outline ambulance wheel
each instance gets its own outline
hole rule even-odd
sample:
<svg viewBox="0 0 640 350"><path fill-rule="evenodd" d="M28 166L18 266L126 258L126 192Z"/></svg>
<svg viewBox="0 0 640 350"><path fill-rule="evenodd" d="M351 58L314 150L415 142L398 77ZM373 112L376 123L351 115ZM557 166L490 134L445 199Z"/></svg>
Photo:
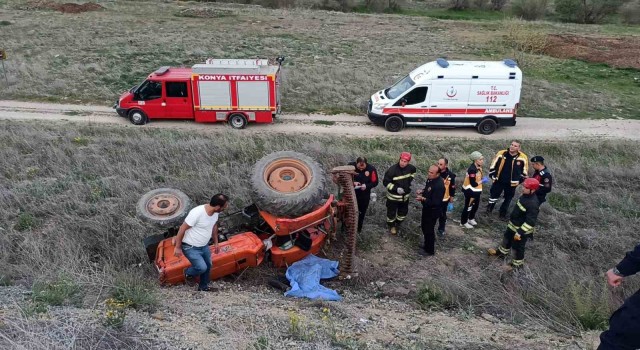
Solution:
<svg viewBox="0 0 640 350"><path fill-rule="evenodd" d="M245 116L244 115L239 113L234 113L236 114L233 114L229 117L228 122L231 127L235 129L243 129L245 128L247 124L247 120Z"/></svg>
<svg viewBox="0 0 640 350"><path fill-rule="evenodd" d="M142 125L146 124L147 120L147 115L146 117L145 113L140 110L136 109L130 111L128 115L130 120L132 124L137 125Z"/></svg>
<svg viewBox="0 0 640 350"><path fill-rule="evenodd" d="M477 128L478 132L482 134L487 135L491 134L497 129L498 125L494 119L490 118L485 118L487 119L483 119L478 125Z"/></svg>
<svg viewBox="0 0 640 350"><path fill-rule="evenodd" d="M311 212L326 195L326 178L325 173L321 165L306 155L290 151L282 151L269 154L257 161L252 171L251 183L254 195L254 202L259 209L280 217L298 217Z"/></svg>
<svg viewBox="0 0 640 350"><path fill-rule="evenodd" d="M398 132L402 130L404 126L404 122L402 118L398 116L391 116L386 119L385 124L385 128L387 131L394 132Z"/></svg>
<svg viewBox="0 0 640 350"><path fill-rule="evenodd" d="M143 195L138 202L136 207L137 217L146 222L158 225L162 227L169 227L178 226L183 222L191 208L191 201L187 195L180 190L169 188L160 188L148 192Z"/></svg>

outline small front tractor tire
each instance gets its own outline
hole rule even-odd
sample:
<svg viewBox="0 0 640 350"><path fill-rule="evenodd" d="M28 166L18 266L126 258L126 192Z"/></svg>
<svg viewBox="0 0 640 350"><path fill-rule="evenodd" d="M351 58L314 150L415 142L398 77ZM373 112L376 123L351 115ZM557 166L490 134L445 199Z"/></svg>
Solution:
<svg viewBox="0 0 640 350"><path fill-rule="evenodd" d="M143 195L138 202L136 208L137 216L142 220L163 227L170 227L179 226L183 222L191 208L191 201L187 195L180 190L169 188L160 188L148 192Z"/></svg>

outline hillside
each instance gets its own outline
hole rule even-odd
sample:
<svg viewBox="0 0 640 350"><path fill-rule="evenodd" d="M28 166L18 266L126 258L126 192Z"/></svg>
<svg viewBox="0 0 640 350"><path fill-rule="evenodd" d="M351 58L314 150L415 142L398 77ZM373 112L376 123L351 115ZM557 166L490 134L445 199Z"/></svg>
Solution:
<svg viewBox="0 0 640 350"><path fill-rule="evenodd" d="M512 348L514 343L533 349L587 348L622 296L612 299L601 274L637 242L636 181L638 151L627 141L554 142L525 141L522 148L529 154L544 154L558 182L542 212L540 226L527 254L527 268L516 274L504 274L500 262L488 258L483 251L496 243L505 223L479 215L479 228L465 235L450 221L447 236L438 242L436 258L422 259L415 252L420 240L418 207L412 205L405 229L400 237L387 237L384 227L384 201L373 203L362 235L358 239L358 277L348 282L332 281L327 284L345 296L344 302L320 303L288 299L266 285L266 281L278 272L266 266L218 282L222 292L201 296L184 287L158 288L155 270L147 262L141 239L159 231L135 218L135 204L141 195L152 188L173 187L183 190L196 202L202 202L217 190L231 194L232 210L250 204L249 174L245 171L265 153L292 148L316 158L326 169L344 163L363 153L382 171L392 164L401 150L412 151L419 171L416 188L424 181L425 167L443 154L451 159L453 170L460 174L467 165L467 154L476 148L488 156L504 146L507 141L445 139L434 141L379 139L335 138L320 135L310 138L273 134L244 138L242 133L195 134L167 129L136 128L90 124L3 121L0 129L1 209L0 262L3 266L1 287L3 323L0 327L0 344L30 348L78 346L106 339L95 347L141 348L149 344L194 347L235 343L238 348L276 348L298 346L305 348ZM107 297L132 301L120 330L103 325ZM340 242L325 252L329 258L340 255ZM632 278L623 293L633 293L639 284ZM628 189L622 197L616 193L623 187ZM321 310L328 306L330 316Z"/></svg>

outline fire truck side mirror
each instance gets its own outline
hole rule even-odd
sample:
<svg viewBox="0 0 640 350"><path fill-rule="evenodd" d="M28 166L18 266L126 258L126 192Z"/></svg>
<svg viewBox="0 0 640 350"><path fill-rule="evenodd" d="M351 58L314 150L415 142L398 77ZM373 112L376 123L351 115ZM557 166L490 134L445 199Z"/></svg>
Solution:
<svg viewBox="0 0 640 350"><path fill-rule="evenodd" d="M280 65L282 65L283 61L285 60L285 56L279 56L276 58L276 62Z"/></svg>

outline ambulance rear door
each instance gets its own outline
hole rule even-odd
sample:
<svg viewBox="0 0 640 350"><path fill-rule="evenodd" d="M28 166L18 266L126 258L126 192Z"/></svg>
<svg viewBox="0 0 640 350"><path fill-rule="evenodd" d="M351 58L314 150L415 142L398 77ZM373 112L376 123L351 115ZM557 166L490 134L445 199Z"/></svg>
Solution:
<svg viewBox="0 0 640 350"><path fill-rule="evenodd" d="M475 114L482 117L489 115L497 117L498 119L505 118L511 118L515 112L515 105L518 101L518 94L516 90L516 80L506 79L497 79L473 79L471 83L471 88L469 97L468 110L470 114Z"/></svg>
<svg viewBox="0 0 640 350"><path fill-rule="evenodd" d="M433 82L433 87L429 104L429 113L427 121L431 124L436 124L446 126L467 126L474 122L467 113L467 109L470 86L470 79L438 79Z"/></svg>

